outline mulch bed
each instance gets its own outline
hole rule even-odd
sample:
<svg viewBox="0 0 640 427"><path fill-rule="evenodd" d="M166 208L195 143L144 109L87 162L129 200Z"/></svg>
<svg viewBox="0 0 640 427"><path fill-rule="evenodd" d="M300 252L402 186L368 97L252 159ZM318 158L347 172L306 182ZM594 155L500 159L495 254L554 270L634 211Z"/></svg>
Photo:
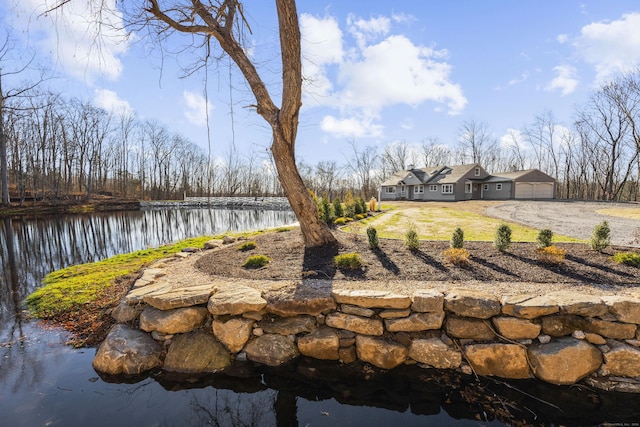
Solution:
<svg viewBox="0 0 640 427"><path fill-rule="evenodd" d="M536 243L513 243L505 253L501 253L489 242L465 242L465 248L472 254L466 266L458 266L446 262L442 252L449 247L448 242L434 242L422 241L419 250L411 252L401 240L380 239L380 248L376 251L370 250L366 237L335 231L340 247L318 250L305 250L300 232L296 229L290 231L271 233L250 237L257 244L256 248L248 251L239 251L236 244L204 256L196 263L196 267L209 274L250 279L293 279L308 278L346 280L392 280L465 281L490 281L513 282L624 284L640 284L640 272L638 268L616 263L611 260L611 255L626 248L612 247L601 253L592 250L584 243L560 244L556 245L567 251L564 263L556 265L539 262L536 253ZM333 266L334 255L355 252L361 255L365 265L362 270L350 271L340 271ZM270 257L270 263L259 269L248 269L242 267L247 257L256 253Z"/></svg>

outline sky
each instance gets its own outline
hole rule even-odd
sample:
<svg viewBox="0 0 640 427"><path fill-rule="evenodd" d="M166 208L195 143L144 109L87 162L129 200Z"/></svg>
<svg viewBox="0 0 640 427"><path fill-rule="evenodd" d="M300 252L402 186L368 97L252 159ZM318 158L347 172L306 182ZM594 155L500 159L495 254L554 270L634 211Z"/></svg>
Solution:
<svg viewBox="0 0 640 427"><path fill-rule="evenodd" d="M551 110L557 121L570 128L576 107L584 104L595 90L621 73L640 67L640 4L637 0L579 1L535 0L383 1L348 1L298 0L305 83L296 150L297 157L312 165L322 160L343 163L352 155L351 145L381 147L396 142L419 145L432 138L455 148L464 122L485 122L497 140L505 142L510 134L532 124L536 116ZM91 15L87 0L72 0L61 12L45 14L46 4L43 0L0 0L0 33L9 31L15 46L12 62L2 63L3 70L17 69L27 60L50 70L47 85L67 96L79 97L107 110L132 112L142 120L155 120L221 158L234 146L242 155L264 154L272 141L270 129L251 107L255 102L237 70L214 48L215 59L207 68L194 69L199 51L190 48L192 38L172 34L161 46L147 33L129 34L110 28L97 29L87 17ZM278 36L274 1L246 0L243 7L252 33L247 35L247 49L278 105L280 88ZM118 27L123 15L116 13L103 16Z"/></svg>

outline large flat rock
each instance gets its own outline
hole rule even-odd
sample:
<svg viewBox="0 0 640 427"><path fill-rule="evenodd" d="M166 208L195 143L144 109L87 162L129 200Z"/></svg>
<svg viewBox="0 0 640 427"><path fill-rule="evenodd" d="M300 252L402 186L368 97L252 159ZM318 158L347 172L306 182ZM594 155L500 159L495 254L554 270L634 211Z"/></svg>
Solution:
<svg viewBox="0 0 640 427"><path fill-rule="evenodd" d="M210 313L214 315L240 315L249 312L256 312L261 310L267 305L267 301L261 296L261 292L248 286L237 285L226 287L213 294L209 299L207 307Z"/></svg>
<svg viewBox="0 0 640 427"><path fill-rule="evenodd" d="M163 334L174 334L190 332L202 326L206 320L208 313L206 308L202 307L190 307L167 310L160 310L153 307L146 307L140 315L140 329L147 332L156 331Z"/></svg>
<svg viewBox="0 0 640 427"><path fill-rule="evenodd" d="M502 298L502 312L506 315L527 319L532 319L556 313L560 311L560 308L557 301L547 296L527 295L519 295L517 296L507 296Z"/></svg>
<svg viewBox="0 0 640 427"><path fill-rule="evenodd" d="M409 357L416 361L438 369L456 369L461 365L462 357L461 352L449 346L438 338L432 338L430 339L417 339L413 340L409 348Z"/></svg>
<svg viewBox="0 0 640 427"><path fill-rule="evenodd" d="M382 321L378 319L365 318L353 315L342 313L331 313L325 318L326 325L338 329L342 329L365 335L370 335L379 336L383 334L384 330Z"/></svg>
<svg viewBox="0 0 640 427"><path fill-rule="evenodd" d="M469 289L456 289L447 293L444 299L444 308L448 311L461 316L475 318L488 319L501 313L501 305L498 298L487 294L481 291Z"/></svg>
<svg viewBox="0 0 640 427"><path fill-rule="evenodd" d="M288 362L299 356L299 352L294 340L286 336L275 334L266 334L251 341L246 345L245 350L248 359L260 363L271 366L278 366Z"/></svg>
<svg viewBox="0 0 640 427"><path fill-rule="evenodd" d="M403 363L406 359L408 355L408 351L407 347L395 342L373 337L357 335L356 340L356 350L358 358L363 361L383 369L391 369Z"/></svg>
<svg viewBox="0 0 640 427"><path fill-rule="evenodd" d="M167 289L160 289L154 292L149 293L143 296L143 301L149 305L162 310L166 310L199 305L203 305L207 303L211 295L217 291L216 287L212 284L204 284L195 286Z"/></svg>
<svg viewBox="0 0 640 427"><path fill-rule="evenodd" d="M366 308L381 308L402 309L410 307L412 302L409 296L399 294L382 290L334 290L331 294L337 303L344 304L348 304Z"/></svg>
<svg viewBox="0 0 640 427"><path fill-rule="evenodd" d="M531 374L527 358L527 351L523 346L512 344L489 343L491 344L476 344L465 346L465 356L477 374L485 376L495 376L503 378L516 379L521 379L530 378Z"/></svg>

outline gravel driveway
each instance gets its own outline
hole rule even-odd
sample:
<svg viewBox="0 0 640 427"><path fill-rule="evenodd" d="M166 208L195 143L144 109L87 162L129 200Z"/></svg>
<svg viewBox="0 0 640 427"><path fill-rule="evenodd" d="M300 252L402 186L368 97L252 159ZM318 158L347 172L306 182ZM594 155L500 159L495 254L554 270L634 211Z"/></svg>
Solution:
<svg viewBox="0 0 640 427"><path fill-rule="evenodd" d="M640 204L601 202L566 201L508 201L497 205L488 207L485 213L489 216L533 227L538 229L549 228L555 233L588 240L592 235L594 227L604 220L608 221L611 231L611 241L613 245L640 247L640 220L616 217L597 213L596 210L611 208L631 208L640 210Z"/></svg>

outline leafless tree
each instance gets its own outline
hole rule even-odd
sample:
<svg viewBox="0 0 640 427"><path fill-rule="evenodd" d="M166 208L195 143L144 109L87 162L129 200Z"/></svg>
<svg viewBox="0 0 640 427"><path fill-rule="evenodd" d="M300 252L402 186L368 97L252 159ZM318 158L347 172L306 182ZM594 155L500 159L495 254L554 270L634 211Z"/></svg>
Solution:
<svg viewBox="0 0 640 427"><path fill-rule="evenodd" d="M486 122L480 122L473 120L469 120L463 122L459 130L459 145L466 159L473 163L486 164L488 159L494 154L490 153L495 150L497 143L496 139L490 131L489 126Z"/></svg>

